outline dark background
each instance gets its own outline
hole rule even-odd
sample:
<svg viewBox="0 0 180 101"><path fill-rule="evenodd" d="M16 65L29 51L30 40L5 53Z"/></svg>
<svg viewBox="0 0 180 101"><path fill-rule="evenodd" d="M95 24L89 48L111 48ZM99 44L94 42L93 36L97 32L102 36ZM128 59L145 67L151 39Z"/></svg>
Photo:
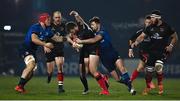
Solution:
<svg viewBox="0 0 180 101"><path fill-rule="evenodd" d="M19 44L23 41L24 36L30 25L37 22L37 17L39 13L46 12L50 14L54 11L58 10L62 12L63 17L68 21L73 19L68 15L71 10L77 10L81 16L88 22L89 19L94 16L99 16L101 19L106 29L110 32L112 39L114 47L118 50L122 58L128 59L127 55L128 51L128 40L132 34L141 28L143 21L143 17L151 12L152 10L157 9L161 11L163 15L163 19L179 33L180 31L180 15L179 11L180 7L180 0L1 0L0 7L0 67L0 73L10 74L18 73L22 70L23 66L22 61L18 56L18 48ZM175 74L180 74L179 64L180 56L180 45L178 44L175 49L167 64L172 65L171 68L178 67L172 71L178 72ZM67 43L65 49L65 55L66 59L67 67L71 67L70 64L72 65L72 62L77 63L78 58L78 54L76 54L74 50L73 51ZM45 69L44 60L41 50L38 54L41 58L39 58L40 63ZM12 27L11 31L4 31L4 25L11 25ZM73 66L77 67L77 64L74 64ZM42 72L44 70L39 70ZM173 72L170 74L173 75Z"/></svg>

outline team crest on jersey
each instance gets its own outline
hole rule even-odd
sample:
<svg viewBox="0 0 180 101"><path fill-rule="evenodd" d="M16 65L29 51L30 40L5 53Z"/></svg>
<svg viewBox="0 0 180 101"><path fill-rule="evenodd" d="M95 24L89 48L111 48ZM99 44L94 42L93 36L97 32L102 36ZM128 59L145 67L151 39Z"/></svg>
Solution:
<svg viewBox="0 0 180 101"><path fill-rule="evenodd" d="M55 29L53 28L50 30L55 31Z"/></svg>

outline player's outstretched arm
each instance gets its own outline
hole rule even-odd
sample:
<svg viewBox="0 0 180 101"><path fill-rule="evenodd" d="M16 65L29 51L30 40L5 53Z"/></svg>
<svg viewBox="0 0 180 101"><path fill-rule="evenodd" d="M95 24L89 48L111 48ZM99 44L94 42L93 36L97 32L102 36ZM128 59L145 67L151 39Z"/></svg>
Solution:
<svg viewBox="0 0 180 101"><path fill-rule="evenodd" d="M97 35L93 38L90 38L85 40L81 40L77 38L76 41L77 43L82 44L90 44L95 43L101 40L102 38L102 36L101 35Z"/></svg>
<svg viewBox="0 0 180 101"><path fill-rule="evenodd" d="M40 40L36 34L34 33L33 33L31 38L32 42L38 45L47 47L48 48L53 48L54 47L52 43L46 43Z"/></svg>
<svg viewBox="0 0 180 101"><path fill-rule="evenodd" d="M75 17L76 21L82 25L86 22L82 19L82 18L78 13L77 11L72 11L71 10L70 15Z"/></svg>
<svg viewBox="0 0 180 101"><path fill-rule="evenodd" d="M133 44L132 42L131 48L133 48L143 41L146 35L143 31L137 38L135 42Z"/></svg>

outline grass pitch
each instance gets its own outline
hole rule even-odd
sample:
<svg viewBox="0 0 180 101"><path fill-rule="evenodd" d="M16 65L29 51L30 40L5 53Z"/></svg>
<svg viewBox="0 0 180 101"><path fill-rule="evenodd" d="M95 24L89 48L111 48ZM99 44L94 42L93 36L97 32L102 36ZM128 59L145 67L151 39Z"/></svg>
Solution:
<svg viewBox="0 0 180 101"><path fill-rule="evenodd" d="M162 95L158 95L158 90L156 89L152 90L149 95L145 96L142 95L142 92L145 86L145 82L144 79L138 79L133 83L137 92L138 93L134 96L130 95L125 86L116 82L112 79L110 79L110 94L109 96L99 95L100 89L97 84L97 83L93 78L89 77L88 80L90 91L91 92L87 95L82 95L83 87L78 77L65 77L64 86L64 87L66 91L65 93L58 94L57 91L57 85L55 77L52 80L50 84L46 84L46 77L34 77L26 86L27 93L25 94L20 94L14 91L14 87L15 87L19 79L19 77L5 76L0 76L0 100L51 100L127 100L146 100L175 100L180 100L180 80L178 79L165 79L164 82L164 94ZM155 80L154 81L156 84Z"/></svg>

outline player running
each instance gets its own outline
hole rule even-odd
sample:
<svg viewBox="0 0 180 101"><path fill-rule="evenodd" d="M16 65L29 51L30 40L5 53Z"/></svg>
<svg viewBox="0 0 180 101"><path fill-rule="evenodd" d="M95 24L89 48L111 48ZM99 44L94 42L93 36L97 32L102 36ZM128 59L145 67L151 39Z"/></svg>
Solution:
<svg viewBox="0 0 180 101"><path fill-rule="evenodd" d="M149 53L149 47L151 43L151 41L150 37L146 37L143 41L139 46L139 51L138 49L139 53L139 56L140 60L138 66L133 72L131 76L131 81L135 80L137 77L139 73L139 72L144 71L144 67L149 65L145 64L147 63L148 55L149 57L148 51ZM133 49L131 47L132 44L136 39L143 31L143 28L139 30L130 38L129 43L129 51L128 55L130 58L134 57ZM146 27L150 25L151 25L152 21L151 20L151 16L149 15L145 17L144 24L145 26L143 27ZM150 88L153 88L151 89L155 88L155 86L152 81L150 84L146 84L150 86Z"/></svg>
<svg viewBox="0 0 180 101"><path fill-rule="evenodd" d="M128 89L131 94L134 95L136 94L136 92L133 88L131 84L130 78L128 73L125 67L124 66L123 61L120 57L117 51L116 52L112 45L110 36L108 32L101 26L101 23L99 17L92 17L94 18L90 19L90 25L95 34L95 36L94 38L90 38L85 40L79 39L75 40L78 42L76 43L85 44L100 43L100 53L99 51L101 61L102 63L107 69L110 73L115 79L117 81L121 83L123 83L122 82L128 86ZM115 72L116 67L120 70L121 74L121 79L118 75L116 71Z"/></svg>
<svg viewBox="0 0 180 101"><path fill-rule="evenodd" d="M64 49L64 45L63 41L61 42L57 42L53 40L50 38L45 42L48 42L53 43L54 47L54 48L50 50L49 48L44 47L45 54L46 58L47 70L48 76L47 83L50 83L54 68L55 64L56 64L58 72L57 74L58 88L58 92L60 93L65 91L63 87L64 76L63 72L64 56L64 52L63 47ZM53 23L51 23L52 31L55 34L61 37L65 37L65 24L66 23L62 22L62 17L61 12L57 11L56 10L53 14Z"/></svg>
<svg viewBox="0 0 180 101"><path fill-rule="evenodd" d="M136 46L144 40L147 36L151 38L151 43L150 49L148 61L147 63L149 64L153 64L153 66L155 70L157 75L158 85L159 90L158 94L163 94L163 71L164 63L167 58L167 54L171 53L173 49L173 48L177 42L178 41L178 37L176 32L166 23L161 19L161 12L156 10L152 12L151 15L152 24L146 28L145 27L142 33L131 46L132 48ZM144 92L147 93L148 93L149 89L148 91L149 88L145 88ZM147 80L150 81L152 80Z"/></svg>
<svg viewBox="0 0 180 101"><path fill-rule="evenodd" d="M84 60L87 59L88 63L89 70L90 72L97 81L99 85L102 89L102 90L99 94L105 95L109 95L109 93L106 83L105 77L99 72L97 70L98 65L99 61L99 48L98 43L93 43L95 44L83 45L82 50L84 51L83 53L85 58ZM70 22L66 24L67 32L72 33L70 34L75 35L79 38L82 39L86 39L93 38L94 36L94 34L90 28L84 21L76 11L73 11L69 14L73 16L74 16L77 22L77 24L73 22Z"/></svg>
<svg viewBox="0 0 180 101"><path fill-rule="evenodd" d="M22 93L26 92L25 91L24 87L27 82L32 78L33 74L33 72L36 68L36 58L35 53L37 49L38 46L43 46L47 48L52 49L54 47L52 43L48 43L44 42L46 39L51 38L54 40L59 41L63 40L62 39L55 35L51 32L51 26L50 28L51 20L49 14L45 13L44 13L39 16L39 23L37 23L31 26L25 37L25 39L23 43L20 48L20 54L24 60L26 67L23 71L20 79L18 84L15 88L16 91Z"/></svg>

